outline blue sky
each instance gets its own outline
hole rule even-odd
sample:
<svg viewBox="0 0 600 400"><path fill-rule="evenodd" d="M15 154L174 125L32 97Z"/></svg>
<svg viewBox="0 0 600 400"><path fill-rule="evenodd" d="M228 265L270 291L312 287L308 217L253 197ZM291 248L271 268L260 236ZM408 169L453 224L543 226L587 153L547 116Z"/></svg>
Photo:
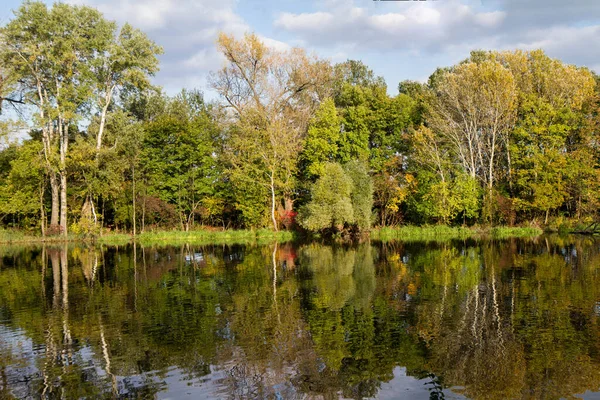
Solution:
<svg viewBox="0 0 600 400"><path fill-rule="evenodd" d="M161 59L161 70L155 78L155 83L164 86L168 93L174 93L183 88L199 88L208 92L205 83L208 72L219 68L223 61L215 51L214 40L220 30L238 35L254 31L270 45L280 47L299 46L335 62L350 58L362 60L387 81L390 93L395 93L398 82L405 79L424 80L439 66L451 65L465 58L471 49L543 49L550 55L574 64L584 65L600 73L600 0L453 0L419 1L325 0L313 1L265 0L67 0L72 3L96 6L109 18L122 22L127 21L148 33L151 38L164 47L165 53ZM11 16L10 10L19 7L20 0L3 0L0 22L5 23Z"/></svg>

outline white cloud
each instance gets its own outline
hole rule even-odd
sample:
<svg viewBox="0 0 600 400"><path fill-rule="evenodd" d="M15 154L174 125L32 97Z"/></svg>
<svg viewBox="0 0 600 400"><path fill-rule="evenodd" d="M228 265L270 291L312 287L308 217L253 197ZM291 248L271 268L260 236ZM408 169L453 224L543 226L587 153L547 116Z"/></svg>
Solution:
<svg viewBox="0 0 600 400"><path fill-rule="evenodd" d="M600 1L580 0L451 0L420 2L374 2L367 0L317 0L294 5L293 13L289 2L270 2L277 7L259 17L247 15L248 21L240 14L240 0L66 0L75 3L83 3L97 7L109 18L122 22L129 22L143 30L165 49L156 83L164 85L169 93L205 84L207 73L221 67L224 61L214 45L218 31L224 31L239 37L244 33L257 30L260 37L267 45L286 51L291 43L302 46L336 62L349 58L372 60L371 67L384 73L393 87L399 79L427 77L434 59L436 64L453 63L467 56L471 49L544 48L551 56L599 70L600 47L594 45L600 36Z"/></svg>
<svg viewBox="0 0 600 400"><path fill-rule="evenodd" d="M285 12L281 14L275 24L286 29L294 31L311 31L326 30L334 21L334 15L327 12L304 13L298 14L293 14Z"/></svg>
<svg viewBox="0 0 600 400"><path fill-rule="evenodd" d="M597 68L600 57L600 49L590 45L600 38L600 1L576 0L569 2L562 0L489 0L484 3L465 0L446 0L442 2L407 2L391 3L376 2L369 6L351 1L343 3L333 2L322 6L319 12L293 14L288 12L278 15L274 21L275 27L301 40L308 47L318 48L321 53L353 52L358 55L365 54L393 55L397 60L400 53L408 60L427 56L456 60L468 56L469 51L475 49L527 49L542 48L551 56L560 58L567 62Z"/></svg>
<svg viewBox="0 0 600 400"><path fill-rule="evenodd" d="M331 10L300 14L282 13L273 21L276 27L303 38L307 43L322 47L327 45L336 46L348 44L367 50L404 50L414 48L434 48L439 49L449 45L471 41L484 34L486 30L494 30L501 25L505 15L502 11L478 11L457 1L451 1L437 4L419 2L400 7L386 8L386 12L378 12L382 9L356 7L352 5L340 6L336 5Z"/></svg>
<svg viewBox="0 0 600 400"><path fill-rule="evenodd" d="M496 11L494 12L482 13L475 15L475 22L484 27L495 27L501 24L506 16L506 12Z"/></svg>
<svg viewBox="0 0 600 400"><path fill-rule="evenodd" d="M218 32L223 31L239 36L252 29L236 12L236 0L72 0L72 2L94 6L104 13L107 18L116 20L121 23L128 22L147 33L156 42L166 50L161 57L161 70L155 79L156 83L164 86L168 92L173 93L183 88L191 88L204 83L207 73L218 68L222 65L221 55L216 51L215 42Z"/></svg>
<svg viewBox="0 0 600 400"><path fill-rule="evenodd" d="M266 46L271 48L277 51L281 51L282 52L290 50L292 47L287 43L267 37L262 35L258 35L259 38Z"/></svg>

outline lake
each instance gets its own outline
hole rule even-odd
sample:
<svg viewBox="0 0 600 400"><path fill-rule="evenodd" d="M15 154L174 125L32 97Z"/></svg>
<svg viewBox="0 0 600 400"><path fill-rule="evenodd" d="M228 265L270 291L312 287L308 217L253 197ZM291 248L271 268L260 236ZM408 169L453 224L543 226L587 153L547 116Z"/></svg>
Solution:
<svg viewBox="0 0 600 400"><path fill-rule="evenodd" d="M600 242L591 238L570 236L504 241L394 242L353 245L291 244L244 246L82 246L5 246L0 249L0 398L195 398L310 398L455 399L558 398L571 397L598 398L600 389Z"/></svg>

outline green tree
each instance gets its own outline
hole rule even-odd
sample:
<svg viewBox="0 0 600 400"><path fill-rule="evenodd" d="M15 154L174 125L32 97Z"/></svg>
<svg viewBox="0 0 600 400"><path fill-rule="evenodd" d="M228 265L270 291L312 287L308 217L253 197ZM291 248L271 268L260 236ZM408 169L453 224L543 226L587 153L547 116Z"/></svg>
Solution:
<svg viewBox="0 0 600 400"><path fill-rule="evenodd" d="M338 152L341 136L341 122L339 117L338 117L334 101L329 98L324 101L317 110L309 126L301 158L301 162L304 168L306 177L312 181L323 174L326 162L333 162L338 160Z"/></svg>
<svg viewBox="0 0 600 400"><path fill-rule="evenodd" d="M355 223L359 230L363 231L367 231L371 228L372 222L373 192L373 181L364 162L355 160L344 165L344 170L346 174L352 181L352 187L351 200Z"/></svg>
<svg viewBox="0 0 600 400"><path fill-rule="evenodd" d="M93 97L94 77L91 72L92 60L99 54L103 54L112 23L104 19L99 11L89 7L75 6L57 3L49 10L44 3L27 1L15 12L15 16L2 30L1 35L5 42L0 57L4 66L11 69L11 73L19 83L27 101L35 106L38 114L35 122L42 130L42 140L52 195L51 224L55 225L59 224L59 208L61 230L67 235L67 159L72 125L81 120Z"/></svg>
<svg viewBox="0 0 600 400"><path fill-rule="evenodd" d="M41 143L33 140L29 140L20 145L14 145L0 152L0 164L5 172L4 176L0 176L0 214L26 217L29 222L22 225L27 228L40 224L41 232L45 233L44 197L45 187L45 173ZM30 222L38 219L38 222Z"/></svg>
<svg viewBox="0 0 600 400"><path fill-rule="evenodd" d="M217 174L214 143L219 130L202 98L184 91L180 95L169 101L167 112L147 124L141 157L142 168L147 176L150 193L175 206L179 214L181 228L187 231L192 226L203 201L214 194L214 185L218 178Z"/></svg>
<svg viewBox="0 0 600 400"><path fill-rule="evenodd" d="M571 128L568 114L573 114L564 109L562 113L554 110L552 106L540 98L529 96L521 106L523 115L512 135L513 141L511 151L514 156L514 166L517 195L517 206L524 211L536 211L545 213L545 223L547 223L549 211L561 206L565 200L566 192L566 169L568 156L564 151L567 137Z"/></svg>
<svg viewBox="0 0 600 400"><path fill-rule="evenodd" d="M102 141L107 114L115 96L121 91L126 91L129 96L138 91L142 91L150 86L149 77L154 75L158 70L158 62L157 55L162 54L162 48L149 39L143 32L125 23L117 33L116 26L113 22L105 26L110 30L106 33L107 41L104 45L104 51L98 54L96 58L91 61L91 71L97 79L95 89L97 99L95 105L99 112L99 122L96 137L96 150L99 151L102 145Z"/></svg>
<svg viewBox="0 0 600 400"><path fill-rule="evenodd" d="M334 65L333 95L335 103L339 110L339 114L342 120L342 132L339 144L339 161L345 163L354 159L369 160L370 139L373 128L371 121L374 117L373 111L377 102L387 98L385 82L382 77L377 77L362 61L352 60Z"/></svg>
<svg viewBox="0 0 600 400"><path fill-rule="evenodd" d="M324 170L322 175L313 186L311 193L311 201L301 209L299 216L299 223L305 228L312 231L318 231L330 228L338 231L342 231L345 224L351 224L355 222L355 218L352 201L353 183L352 179L346 173L340 164L328 162L324 166Z"/></svg>
<svg viewBox="0 0 600 400"><path fill-rule="evenodd" d="M372 225L373 183L364 162L353 161L342 166L338 163L328 162L324 164L323 173L311 187L311 201L300 210L299 221L302 227L312 231L318 231L329 229L339 232L346 227L355 227L360 231L368 231Z"/></svg>

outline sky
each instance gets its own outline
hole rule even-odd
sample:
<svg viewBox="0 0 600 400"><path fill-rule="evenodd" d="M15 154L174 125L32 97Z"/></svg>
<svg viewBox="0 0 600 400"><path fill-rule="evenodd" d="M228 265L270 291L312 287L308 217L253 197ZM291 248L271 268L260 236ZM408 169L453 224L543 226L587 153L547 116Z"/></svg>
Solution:
<svg viewBox="0 0 600 400"><path fill-rule="evenodd" d="M600 72L600 0L445 0L421 1L322 0L64 0L70 3L91 5L102 11L106 17L122 23L127 22L144 31L165 50L161 58L161 70L154 79L154 83L163 86L170 95L184 88L199 88L212 97L206 86L207 74L222 67L224 60L217 52L214 43L219 30L241 37L246 32L255 32L269 45L283 49L296 45L333 62L355 59L361 60L387 81L389 93L395 94L398 83L406 79L425 81L436 67L452 65L467 57L472 50L544 49L550 56ZM4 25L21 2L17 0L2 0L3 6L0 10L0 23Z"/></svg>

